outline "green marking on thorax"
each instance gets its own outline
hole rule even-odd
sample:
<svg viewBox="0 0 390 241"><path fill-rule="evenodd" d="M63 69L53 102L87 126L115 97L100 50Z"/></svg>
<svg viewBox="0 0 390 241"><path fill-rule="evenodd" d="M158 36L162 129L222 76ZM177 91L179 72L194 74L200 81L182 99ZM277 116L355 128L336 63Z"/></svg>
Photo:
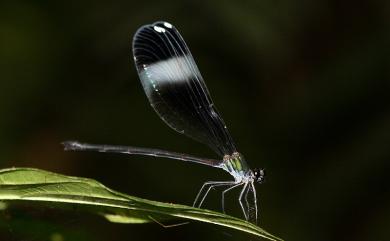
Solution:
<svg viewBox="0 0 390 241"><path fill-rule="evenodd" d="M245 172L249 170L249 169L242 155L238 153L234 153L233 155L229 156L226 157L224 164L224 169L229 172L235 171L236 172L244 171Z"/></svg>

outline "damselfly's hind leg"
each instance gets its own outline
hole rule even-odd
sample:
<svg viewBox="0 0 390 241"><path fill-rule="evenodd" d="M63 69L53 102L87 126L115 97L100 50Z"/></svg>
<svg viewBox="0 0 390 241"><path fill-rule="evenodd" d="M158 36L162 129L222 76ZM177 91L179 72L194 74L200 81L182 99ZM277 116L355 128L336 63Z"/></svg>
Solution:
<svg viewBox="0 0 390 241"><path fill-rule="evenodd" d="M233 181L208 181L203 184L196 197L192 206L200 208L209 192L212 188L219 186L229 185L233 185L236 183ZM201 193L203 193L206 188L206 192L203 194ZM200 200L199 204L197 204L198 202L198 200Z"/></svg>
<svg viewBox="0 0 390 241"><path fill-rule="evenodd" d="M224 214L225 212L225 207L224 202L225 204L224 200L225 194L226 193L231 190L239 186L243 185L243 183L239 183L235 185L226 189L222 192L222 200L221 198L222 202L222 210Z"/></svg>

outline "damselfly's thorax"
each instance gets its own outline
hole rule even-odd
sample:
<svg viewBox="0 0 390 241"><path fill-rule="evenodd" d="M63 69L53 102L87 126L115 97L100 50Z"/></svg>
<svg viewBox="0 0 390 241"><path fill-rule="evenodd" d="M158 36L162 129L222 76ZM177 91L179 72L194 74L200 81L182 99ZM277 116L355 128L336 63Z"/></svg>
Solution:
<svg viewBox="0 0 390 241"><path fill-rule="evenodd" d="M221 168L228 172L234 177L236 182L240 182L244 181L245 177L251 172L244 158L240 153L236 152L235 152L231 155L226 155L223 157L223 161L221 164Z"/></svg>
<svg viewBox="0 0 390 241"><path fill-rule="evenodd" d="M261 183L263 182L265 177L265 173L264 169L255 168L254 170L250 169L243 156L239 152L235 152L231 155L225 155L223 159L223 163L221 163L221 168L228 172L234 177L236 182L256 182Z"/></svg>

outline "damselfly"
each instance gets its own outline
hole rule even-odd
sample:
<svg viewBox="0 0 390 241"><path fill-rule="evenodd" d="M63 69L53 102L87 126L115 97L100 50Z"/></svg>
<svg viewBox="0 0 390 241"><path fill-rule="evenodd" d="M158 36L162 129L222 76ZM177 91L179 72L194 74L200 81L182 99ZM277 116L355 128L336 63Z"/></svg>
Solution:
<svg viewBox="0 0 390 241"><path fill-rule="evenodd" d="M198 163L223 169L233 176L234 180L230 181L209 181L203 184L195 199L193 205L200 208L210 190L215 187L222 186L228 187L222 192L222 209L225 213L224 198L226 193L235 188L242 186L238 200L244 216L248 220L257 222L258 214L256 190L254 184L263 182L265 175L264 169L250 169L243 156L238 152L225 124L214 105L207 88L192 56L186 44L176 28L167 22L160 22L142 26L135 34L132 46L135 64L143 87L150 104L164 122L173 129L202 143L206 144L220 156L221 160L195 157L190 155L155 149L125 146L100 145L81 143L74 141L64 142L65 150L87 150L162 157Z"/></svg>

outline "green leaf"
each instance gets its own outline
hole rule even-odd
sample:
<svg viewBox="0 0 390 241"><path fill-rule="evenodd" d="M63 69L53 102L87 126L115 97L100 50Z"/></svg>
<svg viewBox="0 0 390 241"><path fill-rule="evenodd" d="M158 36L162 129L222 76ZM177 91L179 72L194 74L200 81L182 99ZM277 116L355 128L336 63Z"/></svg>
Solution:
<svg viewBox="0 0 390 241"><path fill-rule="evenodd" d="M181 205L147 200L127 195L111 190L100 183L91 179L67 176L37 169L29 168L10 168L0 170L0 201L13 202L24 202L28 201L39 202L40 204L53 206L78 208L87 210L102 215L112 222L125 223L136 223L159 222L171 219L178 218L197 221L219 225L238 230L271 240L278 241L282 239L270 234L261 228L244 220L224 214L208 210ZM4 210L7 205L0 205Z"/></svg>

